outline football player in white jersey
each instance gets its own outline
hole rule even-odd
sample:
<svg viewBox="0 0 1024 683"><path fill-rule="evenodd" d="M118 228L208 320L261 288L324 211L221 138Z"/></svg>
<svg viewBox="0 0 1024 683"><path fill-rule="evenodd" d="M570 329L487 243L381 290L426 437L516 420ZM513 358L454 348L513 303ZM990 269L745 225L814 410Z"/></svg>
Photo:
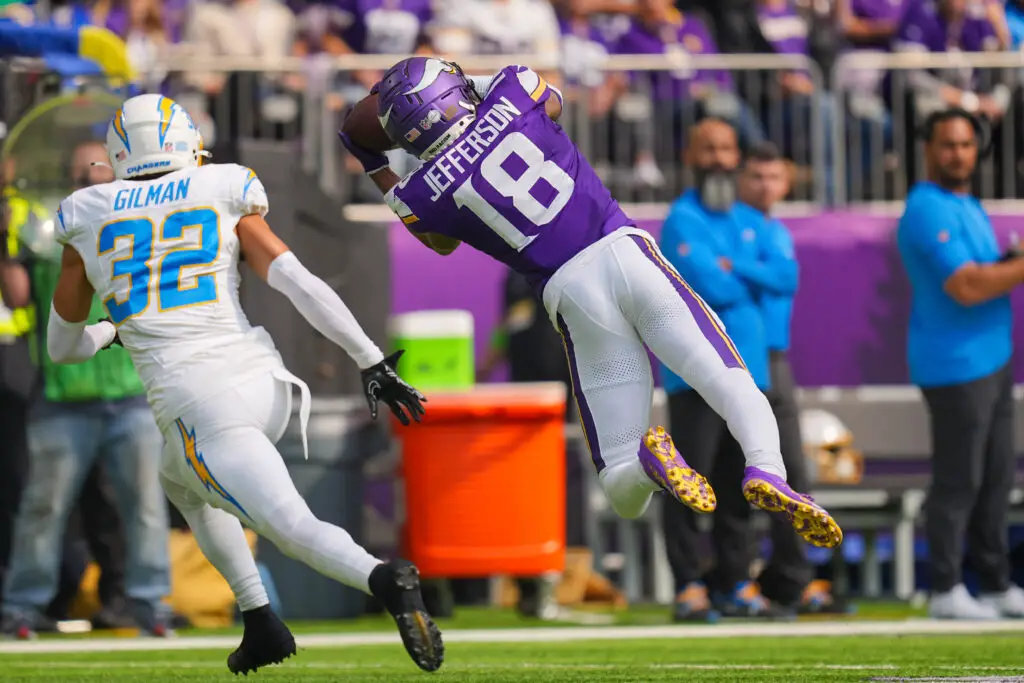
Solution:
<svg viewBox="0 0 1024 683"><path fill-rule="evenodd" d="M296 490L275 446L291 417L291 384L300 387L303 444L310 392L304 383L286 370L268 333L249 324L238 300L240 255L257 275L286 296L315 329L344 349L362 369L363 384L373 417L383 400L404 424L421 417L423 396L393 372L400 352L386 359L331 287L309 272L264 221L269 203L262 183L250 169L232 164L202 164L202 140L192 120L180 105L160 95L142 95L126 101L108 126L107 151L117 180L75 192L59 205L58 238L65 248L48 327L48 350L55 363L79 363L115 342L123 345L132 355L166 442L160 477L167 495L188 522L203 553L226 578L242 611L245 630L240 647L227 658L230 671L243 674L295 654L295 641L285 624L272 612L239 520L292 556L331 578L378 597L395 619L409 655L421 669L436 670L443 662L443 642L423 603L416 567L405 561L381 562L355 543L346 531L317 519ZM104 303L110 320L85 325L94 291Z"/></svg>

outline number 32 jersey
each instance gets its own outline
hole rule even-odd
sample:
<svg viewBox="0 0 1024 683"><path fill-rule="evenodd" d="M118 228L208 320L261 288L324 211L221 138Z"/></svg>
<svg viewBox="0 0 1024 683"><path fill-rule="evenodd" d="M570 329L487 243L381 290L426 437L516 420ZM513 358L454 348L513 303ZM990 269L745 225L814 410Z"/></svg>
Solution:
<svg viewBox="0 0 1024 683"><path fill-rule="evenodd" d="M72 246L82 257L88 278L138 370L159 423L175 419L183 408L238 382L243 377L280 366L281 359L266 331L250 326L238 299L240 245L234 228L244 215L268 212L268 199L261 183L252 170L235 164L212 164L173 172L152 180L121 180L80 190L65 199L58 210L57 241Z"/></svg>
<svg viewBox="0 0 1024 683"><path fill-rule="evenodd" d="M386 202L412 232L435 233L458 239L498 260L524 276L540 291L551 276L578 253L619 228L632 224L568 136L545 112L545 101L554 95L540 75L523 66L508 66L495 76L477 109L476 120L456 142L402 180L386 196Z"/></svg>

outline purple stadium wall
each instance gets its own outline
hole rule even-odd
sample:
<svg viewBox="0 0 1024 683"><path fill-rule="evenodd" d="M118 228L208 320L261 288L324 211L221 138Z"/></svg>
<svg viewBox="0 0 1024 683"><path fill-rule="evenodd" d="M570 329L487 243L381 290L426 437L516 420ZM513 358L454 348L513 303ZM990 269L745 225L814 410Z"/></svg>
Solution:
<svg viewBox="0 0 1024 683"><path fill-rule="evenodd" d="M794 305L792 360L799 384L813 386L906 383L905 338L909 291L894 242L896 218L854 213L829 213L785 220L793 234L801 270L801 285ZM469 310L475 318L477 359L481 356L500 313L503 266L470 249L462 249L447 258L433 255L396 223L390 230L393 282L393 311L397 313L425 309L459 308ZM993 221L1001 246L1008 244L1010 232L1021 225L1021 216L993 216ZM1024 354L1017 354L1014 373L1018 382L1024 381ZM1024 315L1024 291L1013 296L1016 315ZM659 222L640 223L657 237L661 227ZM1014 333L1018 346L1024 343L1024 331L1019 324Z"/></svg>

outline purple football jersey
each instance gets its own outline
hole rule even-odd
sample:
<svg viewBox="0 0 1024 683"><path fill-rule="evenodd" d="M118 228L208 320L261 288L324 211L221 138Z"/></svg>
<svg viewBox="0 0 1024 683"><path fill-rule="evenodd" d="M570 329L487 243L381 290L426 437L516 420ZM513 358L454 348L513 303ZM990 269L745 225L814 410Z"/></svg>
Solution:
<svg viewBox="0 0 1024 683"><path fill-rule="evenodd" d="M901 15L906 4L905 0L851 0L851 9L854 17L873 20L897 20Z"/></svg>
<svg viewBox="0 0 1024 683"><path fill-rule="evenodd" d="M424 40L424 33L433 16L430 0L334 0L333 6L349 16L349 22L341 37L356 51L363 54L397 54L414 52Z"/></svg>
<svg viewBox="0 0 1024 683"><path fill-rule="evenodd" d="M799 15L795 6L790 0L770 0L759 4L757 13L759 26L764 37L777 54L796 54L805 55L809 53L808 25L805 19Z"/></svg>
<svg viewBox="0 0 1024 683"><path fill-rule="evenodd" d="M943 52L953 50L976 52L998 49L998 41L983 4L971 3L967 5L966 15L959 21L949 21L940 13L938 4L932 0L909 0L897 31L896 44L902 49L925 49L932 52Z"/></svg>
<svg viewBox="0 0 1024 683"><path fill-rule="evenodd" d="M557 123L548 118L544 105L553 92L539 75L523 66L509 66L498 72L477 109L476 120L457 141L405 178L386 195L386 201L412 232L433 233L455 238L487 254L522 274L540 291L555 271L578 253L620 227L632 225L583 156ZM434 123L427 117L418 126L427 129ZM416 127L405 135L418 135Z"/></svg>
<svg viewBox="0 0 1024 683"><path fill-rule="evenodd" d="M718 53L718 49L709 31L699 17L673 12L671 21L650 26L639 20L633 20L629 30L621 36L614 48L616 53L625 55L642 54L710 55ZM695 83L715 85L720 92L732 92L733 84L729 72L724 70L698 70L684 67L667 72L631 73L633 81L644 79L649 80L653 99L677 101L691 97L690 86Z"/></svg>

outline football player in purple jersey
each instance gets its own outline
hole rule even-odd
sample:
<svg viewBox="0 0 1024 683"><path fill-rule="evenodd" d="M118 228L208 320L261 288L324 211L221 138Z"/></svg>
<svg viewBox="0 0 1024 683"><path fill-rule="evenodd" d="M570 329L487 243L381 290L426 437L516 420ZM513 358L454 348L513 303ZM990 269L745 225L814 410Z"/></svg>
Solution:
<svg viewBox="0 0 1024 683"><path fill-rule="evenodd" d="M466 76L456 64L429 57L412 57L393 66L370 92L377 95L378 120L392 142L421 159L424 165L401 179L389 168L387 158L344 130L339 137L384 194L386 202L419 241L445 255L464 242L523 274L542 296L549 318L562 334L584 433L604 490L615 511L624 518L640 517L659 488L696 511L714 511L717 499L706 478L689 467L663 428L648 429L654 380L644 344L703 396L723 419L742 447L747 464L743 486L745 497L760 508L788 517L799 534L814 545L836 547L842 540L842 530L827 511L786 483L777 425L766 397L755 384L718 318L668 263L649 234L633 225L557 122L562 109L561 94L528 67L510 65L491 77Z"/></svg>

